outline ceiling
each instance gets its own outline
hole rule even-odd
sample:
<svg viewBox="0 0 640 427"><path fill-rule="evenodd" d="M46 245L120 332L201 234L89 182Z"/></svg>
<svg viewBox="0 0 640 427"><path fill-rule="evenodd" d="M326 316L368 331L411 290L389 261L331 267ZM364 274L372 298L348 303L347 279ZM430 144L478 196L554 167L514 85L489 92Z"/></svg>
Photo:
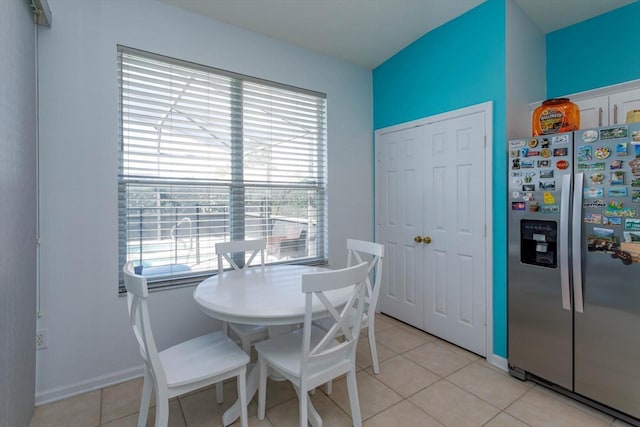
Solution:
<svg viewBox="0 0 640 427"><path fill-rule="evenodd" d="M483 0L253 0L160 0L179 7L268 36L372 69L426 33L449 21L484 2ZM637 0L515 0L544 33L550 32L631 3Z"/></svg>

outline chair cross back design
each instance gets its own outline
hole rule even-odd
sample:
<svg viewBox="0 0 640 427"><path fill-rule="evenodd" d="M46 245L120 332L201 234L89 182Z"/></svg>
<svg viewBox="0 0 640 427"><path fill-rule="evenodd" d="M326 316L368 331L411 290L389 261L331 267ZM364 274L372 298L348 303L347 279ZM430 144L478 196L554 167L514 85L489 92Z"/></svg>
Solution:
<svg viewBox="0 0 640 427"><path fill-rule="evenodd" d="M362 422L357 390L355 357L365 298L365 283L368 269L367 262L339 270L306 274L302 275L302 290L305 294L305 314L303 328L256 344L259 360L260 376L258 406L258 420L264 419L265 413L267 371L270 366L291 381L298 395L300 407L300 426L306 426L308 414L308 392L340 375L346 374L352 419L355 426L361 426ZM329 312L334 324L326 330L321 330L313 324L313 310L315 301L320 301L324 309ZM353 288L346 303L334 306L325 293L334 290L347 288L352 286ZM341 342L335 339L338 335L345 336Z"/></svg>
<svg viewBox="0 0 640 427"><path fill-rule="evenodd" d="M348 254L347 265L351 266L363 262L368 262L368 269L366 281L366 288L365 305L361 328L368 328L368 339L372 360L373 370L375 374L379 374L379 363L375 338L375 314L381 286L382 274L382 267L384 255L384 245L377 243L353 239L348 239L347 244ZM328 319L321 319L315 322L318 327L326 330L329 326ZM326 393L331 394L331 383L327 383Z"/></svg>
<svg viewBox="0 0 640 427"><path fill-rule="evenodd" d="M241 403L241 426L248 427L246 405L246 367L250 358L225 335L219 331L194 338L178 344L159 352L152 333L147 303L149 295L146 278L133 272L133 264L129 261L123 268L130 322L144 362L144 381L138 421L138 426L146 426L152 390L156 397L156 408L155 427L166 427L168 423L169 407L169 399L217 383L221 384L223 380L237 377L238 393Z"/></svg>
<svg viewBox="0 0 640 427"><path fill-rule="evenodd" d="M367 254L373 257L369 262L368 273L366 281L366 300L367 308L373 307L374 314L380 290L382 262L384 257L384 245L376 243L352 239L347 239L348 259L347 265L354 265L363 262L362 254ZM374 285L371 280L372 272L374 277ZM367 313L369 316L373 313Z"/></svg>
<svg viewBox="0 0 640 427"><path fill-rule="evenodd" d="M264 254L267 244L267 240L261 239L259 240L249 240L235 241L216 243L215 247L218 258L218 274L220 275L224 273L223 259L226 259L234 270L239 271L247 269L258 254L260 254L261 264L263 268L265 264ZM240 340L243 350L250 355L252 343L268 338L268 328L263 325L254 325L223 322L223 332L227 335L230 328ZM251 252L249 259L248 259L242 267L238 266L233 258L233 254L241 252ZM218 402L222 402L222 394L218 394Z"/></svg>
<svg viewBox="0 0 640 427"><path fill-rule="evenodd" d="M234 270L242 270L248 268L259 253L261 261L260 265L264 266L265 262L264 254L267 244L266 240L262 239L257 240L244 240L215 243L215 249L218 256L218 272L221 273L224 269L223 263L225 259ZM251 251L249 259L245 261L244 266L239 266L233 258L234 253L247 252Z"/></svg>

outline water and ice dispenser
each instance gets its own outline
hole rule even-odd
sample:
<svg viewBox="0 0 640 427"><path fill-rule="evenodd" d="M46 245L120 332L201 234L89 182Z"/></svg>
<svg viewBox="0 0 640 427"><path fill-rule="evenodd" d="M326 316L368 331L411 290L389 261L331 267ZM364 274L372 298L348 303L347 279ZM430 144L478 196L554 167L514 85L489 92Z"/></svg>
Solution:
<svg viewBox="0 0 640 427"><path fill-rule="evenodd" d="M522 219L520 225L520 237L521 259L521 263L551 268L557 268L557 224L555 221L527 220Z"/></svg>

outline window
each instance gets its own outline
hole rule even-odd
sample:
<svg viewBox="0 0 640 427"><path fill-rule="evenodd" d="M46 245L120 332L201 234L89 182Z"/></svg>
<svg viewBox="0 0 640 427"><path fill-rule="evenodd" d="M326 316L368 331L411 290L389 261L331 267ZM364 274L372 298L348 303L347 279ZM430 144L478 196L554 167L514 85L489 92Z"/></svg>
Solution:
<svg viewBox="0 0 640 427"><path fill-rule="evenodd" d="M120 101L119 214L119 265L131 260L141 268L150 285L158 287L193 282L218 270L214 244L221 241L267 238L266 262L326 263L326 95L119 46L118 51Z"/></svg>

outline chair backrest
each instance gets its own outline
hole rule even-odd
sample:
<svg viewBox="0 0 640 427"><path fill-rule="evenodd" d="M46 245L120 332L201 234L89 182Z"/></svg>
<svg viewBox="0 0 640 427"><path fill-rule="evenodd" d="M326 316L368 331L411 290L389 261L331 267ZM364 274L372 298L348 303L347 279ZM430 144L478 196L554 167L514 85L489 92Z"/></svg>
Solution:
<svg viewBox="0 0 640 427"><path fill-rule="evenodd" d="M338 270L330 270L325 272L311 273L302 275L302 290L305 294L305 317L303 329L303 341L301 371L301 377L307 372L309 365L316 363L324 363L336 366L341 362L355 363L355 352L361 324L365 295L365 284L368 268L367 262L363 262L357 265ZM313 314L312 314L314 299L319 300L328 312L333 324L324 334L320 341L311 348L311 337ZM324 292L353 286L353 289L348 300L344 305L340 304L340 310L330 302ZM335 337L344 335L342 342L336 342Z"/></svg>
<svg viewBox="0 0 640 427"><path fill-rule="evenodd" d="M123 271L125 286L127 290L127 299L130 322L135 336L138 343L140 352L145 364L159 385L166 385L166 375L160 361L156 344L152 333L148 311L147 302L148 295L147 279L143 276L135 274L132 262L128 262L123 266Z"/></svg>
<svg viewBox="0 0 640 427"><path fill-rule="evenodd" d="M260 265L264 266L265 263L264 254L267 244L266 239L259 239L257 240L242 240L216 243L215 248L218 260L218 273L222 273L224 269L223 263L225 259L234 270L241 270L247 268L259 253L261 261ZM234 258L233 254L243 252L251 252L248 261L243 253L241 260L245 262L239 265Z"/></svg>
<svg viewBox="0 0 640 427"><path fill-rule="evenodd" d="M374 315L380 291L380 286L382 278L382 266L384 255L384 245L377 243L352 239L347 239L348 258L347 265L350 266L363 262L368 262L368 272L366 282L366 304L365 308L370 316Z"/></svg>

